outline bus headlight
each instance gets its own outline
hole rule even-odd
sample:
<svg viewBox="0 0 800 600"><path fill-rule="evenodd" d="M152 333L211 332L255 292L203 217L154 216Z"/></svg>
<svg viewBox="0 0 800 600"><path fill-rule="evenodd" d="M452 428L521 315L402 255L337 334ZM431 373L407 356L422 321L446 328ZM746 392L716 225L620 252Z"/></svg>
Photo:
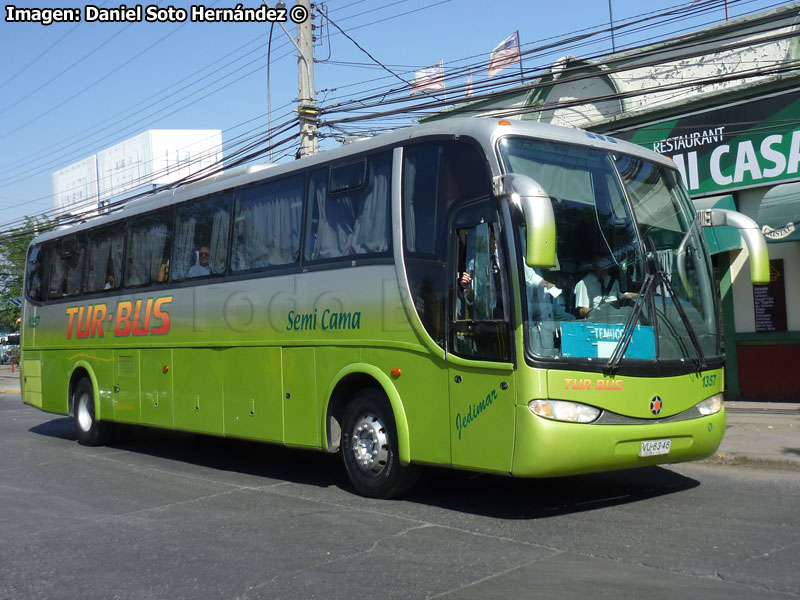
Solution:
<svg viewBox="0 0 800 600"><path fill-rule="evenodd" d="M531 400L528 405L532 413L543 418L560 421L580 423L590 423L596 420L600 416L601 410L594 407L574 402L557 400Z"/></svg>
<svg viewBox="0 0 800 600"><path fill-rule="evenodd" d="M718 413L723 407L724 393L718 393L702 401L696 405L696 408L701 415L706 416Z"/></svg>

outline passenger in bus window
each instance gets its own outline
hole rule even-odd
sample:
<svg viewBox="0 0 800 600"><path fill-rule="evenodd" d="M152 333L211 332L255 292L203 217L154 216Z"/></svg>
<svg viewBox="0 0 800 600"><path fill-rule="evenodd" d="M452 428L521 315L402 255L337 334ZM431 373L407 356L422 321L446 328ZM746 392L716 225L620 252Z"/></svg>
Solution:
<svg viewBox="0 0 800 600"><path fill-rule="evenodd" d="M162 263L159 268L157 275L157 281L159 283L168 281L169 277L169 262L167 261L166 263Z"/></svg>
<svg viewBox="0 0 800 600"><path fill-rule="evenodd" d="M194 277L198 277L208 275L211 273L210 264L210 251L208 246L205 245L200 247L197 253L198 258L197 263L192 266L187 273L187 277L191 278Z"/></svg>
<svg viewBox="0 0 800 600"><path fill-rule="evenodd" d="M461 320L476 320L476 313L472 309L475 298L475 284L482 285L486 297L483 300L485 307L477 312L478 320L502 320L504 316L501 279L501 262L495 236L494 228L489 228L488 248L488 273L479 275L476 283L476 263L474 254L468 258L464 269L459 270L458 283L460 287L456 315ZM459 233L460 244L466 246L466 238L473 233L467 233L462 229Z"/></svg>
<svg viewBox="0 0 800 600"><path fill-rule="evenodd" d="M594 254L592 262L592 270L580 281L575 285L575 302L579 317L584 318L594 309L609 302L615 309L621 301L636 297L636 293L621 293L618 279L615 274L611 274L609 270L614 263L609 257L598 254Z"/></svg>

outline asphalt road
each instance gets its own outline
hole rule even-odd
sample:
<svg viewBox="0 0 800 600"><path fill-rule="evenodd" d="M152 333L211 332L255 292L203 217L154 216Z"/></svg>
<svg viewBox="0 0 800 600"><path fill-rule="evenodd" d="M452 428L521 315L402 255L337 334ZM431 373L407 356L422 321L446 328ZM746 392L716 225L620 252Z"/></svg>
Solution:
<svg viewBox="0 0 800 600"><path fill-rule="evenodd" d="M23 406L15 393L0 395L0 599L228 598L548 598L593 600L631 598L796 598L800 595L800 472L700 464L550 480L516 480L443 470L427 471L416 493L399 502L363 499L350 491L338 457L199 436L140 429L129 441L98 449L77 445L70 420Z"/></svg>

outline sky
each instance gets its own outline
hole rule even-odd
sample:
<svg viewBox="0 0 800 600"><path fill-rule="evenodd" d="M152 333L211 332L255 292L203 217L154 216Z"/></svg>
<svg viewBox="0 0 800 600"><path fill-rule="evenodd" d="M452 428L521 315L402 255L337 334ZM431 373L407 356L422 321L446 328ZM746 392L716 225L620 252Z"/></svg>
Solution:
<svg viewBox="0 0 800 600"><path fill-rule="evenodd" d="M86 2L14 2L14 7L36 9L60 7L80 10L81 22L50 24L9 22L6 2L0 27L0 232L28 216L53 211L52 173L148 129L221 129L225 154L236 149L239 141L267 131L267 50L270 26L264 23L145 22L86 22ZM692 4L698 13L658 27L630 27L616 32L614 42L617 51L724 22L725 9L721 0L648 0L564 0L555 3L538 0L331 0L317 4L346 35L316 15L315 82L318 103L323 109L349 99L364 97L379 86L392 87L413 79L413 71L443 62L446 72L488 59L492 50L517 29L523 51L567 38L572 32L592 32L609 25L611 11L615 25L631 23L636 17ZM292 117L298 96L296 54L285 33L276 24L272 34L270 89L273 124L282 124ZM613 44L608 34L597 34L580 45L561 46L524 58L525 68L544 67L566 54L585 58L610 52ZM767 0L728 0L730 19L788 3ZM397 125L397 121L383 121L320 133L342 135ZM153 1L140 6L174 7L188 9L193 3ZM205 0L204 7L232 8L238 3L232 0ZM93 6L118 9L119 1L97 0ZM291 160L296 146L279 153L276 159ZM472 73L476 83L486 78L485 67ZM244 7L259 7L260 0L242 0ZM332 137L323 139L323 149L339 143ZM465 85L467 75L447 85ZM285 24L294 36L294 23Z"/></svg>

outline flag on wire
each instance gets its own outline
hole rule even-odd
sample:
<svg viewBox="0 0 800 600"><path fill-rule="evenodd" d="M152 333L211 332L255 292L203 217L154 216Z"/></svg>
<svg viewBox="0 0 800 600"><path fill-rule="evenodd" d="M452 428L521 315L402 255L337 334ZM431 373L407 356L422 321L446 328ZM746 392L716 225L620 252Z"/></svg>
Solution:
<svg viewBox="0 0 800 600"><path fill-rule="evenodd" d="M415 71L414 79L412 83L412 90L411 95L432 90L441 90L445 89L443 63L441 59L439 64Z"/></svg>
<svg viewBox="0 0 800 600"><path fill-rule="evenodd" d="M498 45L491 53L488 70L489 77L493 76L502 70L520 60L519 35L515 32Z"/></svg>
<svg viewBox="0 0 800 600"><path fill-rule="evenodd" d="M465 97L468 98L472 98L474 94L473 93L473 82L471 70L470 70L465 90Z"/></svg>

